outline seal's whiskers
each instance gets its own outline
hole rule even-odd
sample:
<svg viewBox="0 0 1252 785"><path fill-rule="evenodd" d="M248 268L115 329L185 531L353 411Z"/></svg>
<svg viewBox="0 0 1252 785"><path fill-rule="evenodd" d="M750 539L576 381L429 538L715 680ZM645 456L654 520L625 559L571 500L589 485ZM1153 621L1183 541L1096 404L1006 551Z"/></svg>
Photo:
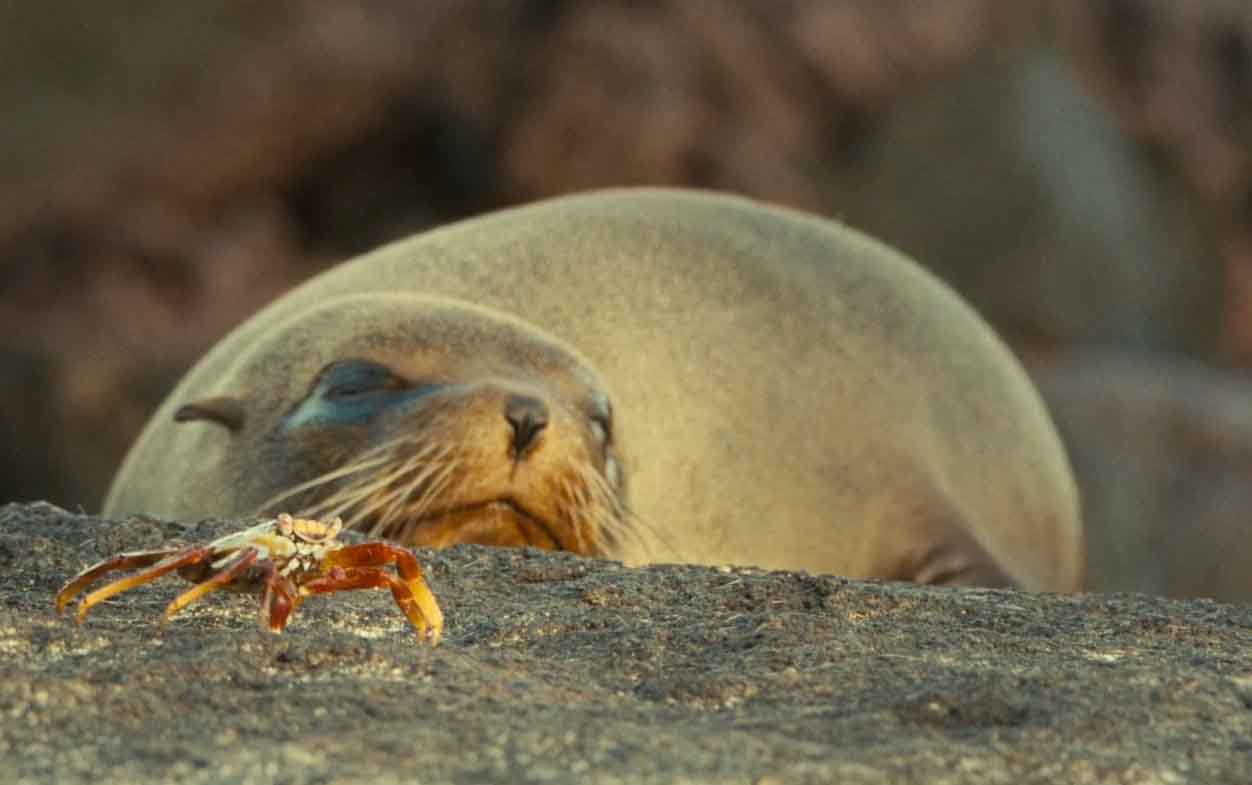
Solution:
<svg viewBox="0 0 1252 785"><path fill-rule="evenodd" d="M456 462L446 460L453 450L443 445L431 445L432 449L425 449L418 452L406 467L407 472L411 464L415 470L407 483L401 483L389 492L372 499L353 519L350 525L356 527L372 514L375 518L370 525L369 532L371 536L382 536L402 514L408 520L417 520L434 499L441 493L447 478L456 468Z"/></svg>
<svg viewBox="0 0 1252 785"><path fill-rule="evenodd" d="M345 483L332 494L316 502L301 513L309 515L327 517L344 514L355 506L391 483L409 469L409 464L406 462L378 476L369 475L355 476L357 472L333 472L323 476L335 475L332 479L343 477L351 477L351 481ZM390 440L366 454L371 462L381 461L384 466L395 462L395 452L397 447L409 441L408 436ZM373 457L373 453L382 453L377 457ZM363 462L359 460L352 465Z"/></svg>
<svg viewBox="0 0 1252 785"><path fill-rule="evenodd" d="M279 504L301 493L319 488L341 478L368 471L375 468L386 465L389 459L388 451L391 445L386 443L365 453L349 464L293 486L269 498L255 509L253 515L263 515L275 509Z"/></svg>

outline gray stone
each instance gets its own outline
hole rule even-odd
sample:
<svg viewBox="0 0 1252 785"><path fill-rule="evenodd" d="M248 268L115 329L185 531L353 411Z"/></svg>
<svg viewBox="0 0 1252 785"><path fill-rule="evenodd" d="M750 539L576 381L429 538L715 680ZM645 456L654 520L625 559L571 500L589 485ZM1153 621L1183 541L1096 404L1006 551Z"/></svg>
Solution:
<svg viewBox="0 0 1252 785"><path fill-rule="evenodd" d="M1178 597L1206 597L1229 602L1252 603L1252 412L1248 397L1249 373L1217 369L1188 358L1088 350L1033 368L1073 462L1083 502L1088 551L1087 588L1100 591L1136 591Z"/></svg>

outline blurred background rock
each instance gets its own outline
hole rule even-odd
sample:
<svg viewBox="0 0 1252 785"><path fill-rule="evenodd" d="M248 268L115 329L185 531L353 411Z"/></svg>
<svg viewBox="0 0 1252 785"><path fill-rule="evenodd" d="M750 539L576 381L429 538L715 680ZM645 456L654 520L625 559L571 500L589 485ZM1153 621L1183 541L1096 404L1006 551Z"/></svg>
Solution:
<svg viewBox="0 0 1252 785"><path fill-rule="evenodd" d="M575 190L620 184L676 184L731 190L841 218L909 252L959 288L1009 339L1043 386L1078 469L1087 510L1092 588L1252 598L1252 399L1246 369L1252 361L1252 6L1243 0L580 0L303 0L94 3L9 0L0 14L0 441L4 446L0 499L42 499L95 510L130 440L178 376L229 328L286 288L329 264L395 237L484 210Z"/></svg>

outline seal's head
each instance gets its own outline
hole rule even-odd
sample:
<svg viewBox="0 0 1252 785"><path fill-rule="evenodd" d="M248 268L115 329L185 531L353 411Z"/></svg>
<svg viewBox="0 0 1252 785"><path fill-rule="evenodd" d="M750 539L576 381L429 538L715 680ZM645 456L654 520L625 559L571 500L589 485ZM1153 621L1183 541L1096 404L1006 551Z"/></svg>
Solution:
<svg viewBox="0 0 1252 785"><path fill-rule="evenodd" d="M573 350L529 324L492 311L448 299L404 294L374 294L340 297L294 315L258 337L227 378L244 387L180 406L174 418L181 422L208 422L227 432L219 468L237 508L268 514L294 509L303 517L342 516L349 526L418 546L440 547L458 543L539 547L602 556L627 530L626 480L614 434L610 399L596 373Z"/></svg>

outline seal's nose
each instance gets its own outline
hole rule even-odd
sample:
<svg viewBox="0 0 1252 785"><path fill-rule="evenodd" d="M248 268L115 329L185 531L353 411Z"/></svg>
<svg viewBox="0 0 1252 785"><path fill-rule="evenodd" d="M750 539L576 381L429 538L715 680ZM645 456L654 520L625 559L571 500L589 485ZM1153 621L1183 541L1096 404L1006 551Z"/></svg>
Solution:
<svg viewBox="0 0 1252 785"><path fill-rule="evenodd" d="M504 413L513 430L513 454L520 457L548 424L549 418L548 408L542 400L528 396L515 394L510 396L506 404Z"/></svg>

